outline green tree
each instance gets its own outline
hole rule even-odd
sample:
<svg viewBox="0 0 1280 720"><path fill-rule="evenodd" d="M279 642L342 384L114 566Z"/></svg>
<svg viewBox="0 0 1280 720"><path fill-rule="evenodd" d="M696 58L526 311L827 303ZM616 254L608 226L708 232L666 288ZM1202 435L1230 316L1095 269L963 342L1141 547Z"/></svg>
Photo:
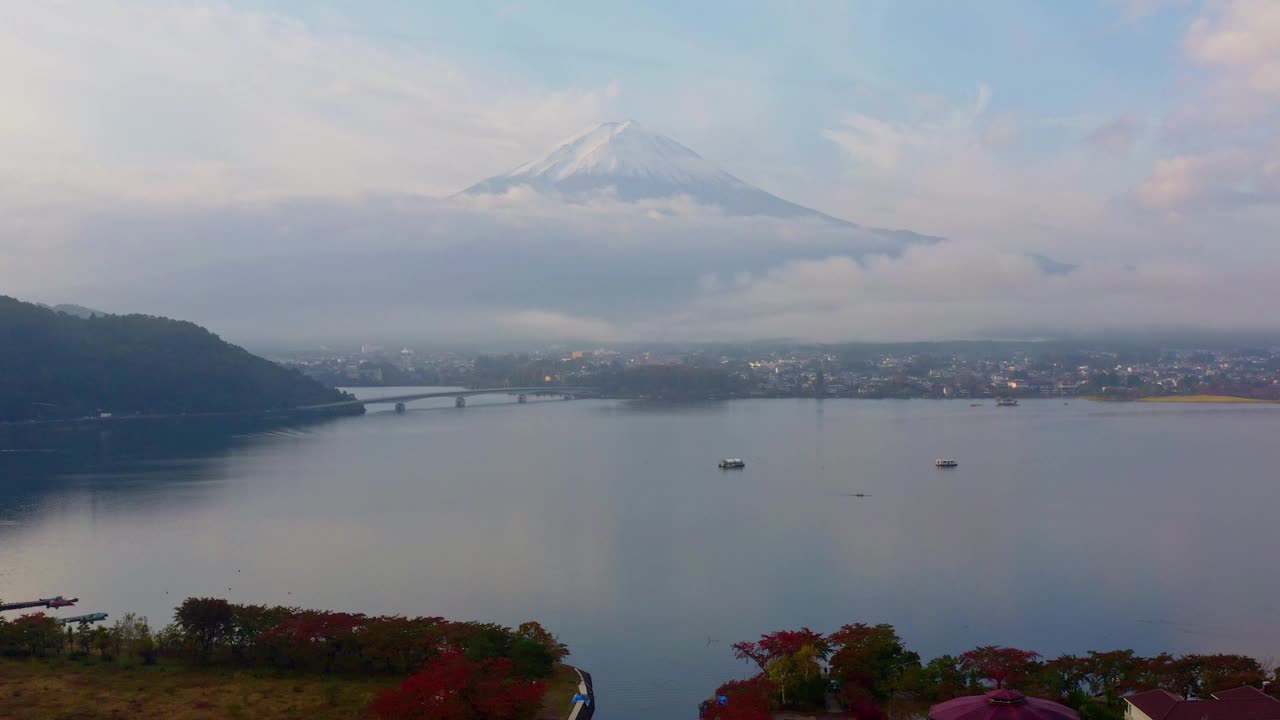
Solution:
<svg viewBox="0 0 1280 720"><path fill-rule="evenodd" d="M555 661L559 661L569 654L567 646L559 640L539 623L535 621L530 621L521 624L516 631L516 637L529 639L537 642L545 647L548 653Z"/></svg>
<svg viewBox="0 0 1280 720"><path fill-rule="evenodd" d="M974 688L974 681L971 674L963 670L961 658L951 655L944 655L933 659L921 667L915 689L929 699L937 701L949 699L966 694Z"/></svg>
<svg viewBox="0 0 1280 720"><path fill-rule="evenodd" d="M794 704L811 705L821 702L823 687L821 675L820 650L812 644L802 646L796 652L780 656L768 662L765 668L765 675L777 686L782 707L789 708Z"/></svg>
<svg viewBox="0 0 1280 720"><path fill-rule="evenodd" d="M226 600L213 598L188 598L176 609L174 619L186 637L190 638L196 645L202 660L208 660L215 646L228 640L234 628L234 616L232 608Z"/></svg>
<svg viewBox="0 0 1280 720"><path fill-rule="evenodd" d="M88 655L93 645L94 638L92 629L88 623L82 623L77 627L75 635L77 645L81 654Z"/></svg>
<svg viewBox="0 0 1280 720"><path fill-rule="evenodd" d="M92 628L91 635L91 639L94 649L98 650L100 654L100 658L104 660L111 660L114 656L110 653L117 643L116 635L113 628L99 626Z"/></svg>
<svg viewBox="0 0 1280 720"><path fill-rule="evenodd" d="M1132 650L1115 650L1106 652L1090 651L1084 661L1085 679L1095 693L1104 696L1108 702L1114 702L1126 691L1132 689L1137 680L1142 661Z"/></svg>
<svg viewBox="0 0 1280 720"><path fill-rule="evenodd" d="M844 626L828 638L834 650L830 660L831 677L841 683L842 687L852 686L868 693L877 703L886 700L898 690L905 676L914 669L920 667L920 657L915 653L907 650L892 625L882 624L871 626L858 623Z"/></svg>
<svg viewBox="0 0 1280 720"><path fill-rule="evenodd" d="M140 644L151 639L151 632L146 618L132 613L126 613L116 621L113 627L116 642L115 654L119 656L126 655L140 655L139 648Z"/></svg>

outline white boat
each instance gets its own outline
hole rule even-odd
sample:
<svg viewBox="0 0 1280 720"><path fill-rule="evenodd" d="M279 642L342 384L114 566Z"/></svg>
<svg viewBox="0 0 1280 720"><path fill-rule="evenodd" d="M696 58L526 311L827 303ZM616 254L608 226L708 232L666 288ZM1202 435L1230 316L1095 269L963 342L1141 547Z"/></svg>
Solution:
<svg viewBox="0 0 1280 720"><path fill-rule="evenodd" d="M1016 406L1019 404L1017 399L1012 397L996 397L996 405L1003 407Z"/></svg>
<svg viewBox="0 0 1280 720"><path fill-rule="evenodd" d="M719 461L718 466L721 469L740 469L745 468L745 461L739 458L726 458Z"/></svg>
<svg viewBox="0 0 1280 720"><path fill-rule="evenodd" d="M935 459L935 466L938 468L953 468L958 466L958 462L953 459Z"/></svg>

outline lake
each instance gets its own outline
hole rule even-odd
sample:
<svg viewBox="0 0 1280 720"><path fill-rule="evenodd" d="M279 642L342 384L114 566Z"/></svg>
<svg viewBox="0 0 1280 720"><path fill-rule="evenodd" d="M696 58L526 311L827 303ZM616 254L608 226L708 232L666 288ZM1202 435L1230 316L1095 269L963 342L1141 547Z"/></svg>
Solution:
<svg viewBox="0 0 1280 720"><path fill-rule="evenodd" d="M80 596L77 612L144 613L159 627L186 596L221 596L235 601L518 623L538 619L571 646L571 661L593 672L602 719L695 718L697 704L723 680L748 674L728 645L772 630L805 626L826 632L850 622L893 623L910 647L927 658L984 644L1012 645L1051 655L1128 646L1142 652L1237 652L1268 658L1280 652L1279 484L1276 478L1280 407L1025 401L1018 408L970 407L968 401L750 400L684 405L584 399L570 402L493 396L455 410L450 400L420 401L402 416L376 405L369 414L305 426L213 437L154 436L142 447L119 448L110 434L75 468L26 460L0 465L0 599ZM727 455L746 459L745 471L720 471L715 462ZM935 457L956 458L959 468L935 470ZM396 388L358 389L363 397L396 394Z"/></svg>

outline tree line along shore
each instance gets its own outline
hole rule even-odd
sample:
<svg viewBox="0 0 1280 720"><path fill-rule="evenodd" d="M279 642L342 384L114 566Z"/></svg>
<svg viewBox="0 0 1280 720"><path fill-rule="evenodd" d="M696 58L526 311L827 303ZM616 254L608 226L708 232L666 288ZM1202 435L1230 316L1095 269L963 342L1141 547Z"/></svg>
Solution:
<svg viewBox="0 0 1280 720"><path fill-rule="evenodd" d="M835 705L861 720L892 720L926 717L931 704L995 689L1012 688L1033 696L1060 702L1079 712L1082 720L1124 720L1124 695L1159 688L1186 698L1206 698L1218 691L1245 686L1263 688L1280 677L1275 669L1256 659L1239 654L1199 654L1142 656L1129 648L1047 658L1032 650L984 645L957 655L945 655L926 661L907 648L892 625L854 623L827 635L806 628L773 632L732 646L735 657L754 665L755 675L721 684L699 708L700 720L770 720L775 712L821 712Z"/></svg>
<svg viewBox="0 0 1280 720"><path fill-rule="evenodd" d="M535 621L512 628L492 623L451 621L440 617L368 616L362 614L238 604L215 598L189 598L175 610L172 624L153 630L145 619L128 613L112 625L66 624L40 612L0 620L0 718L65 717L86 720L101 718L327 718L502 720L558 720L568 715L580 678L563 661L569 649Z"/></svg>

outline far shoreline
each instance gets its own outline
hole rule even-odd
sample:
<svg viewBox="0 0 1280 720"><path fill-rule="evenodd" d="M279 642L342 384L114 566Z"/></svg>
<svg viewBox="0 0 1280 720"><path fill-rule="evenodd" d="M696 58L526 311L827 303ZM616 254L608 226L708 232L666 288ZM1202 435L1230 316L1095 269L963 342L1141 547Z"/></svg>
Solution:
<svg viewBox="0 0 1280 720"><path fill-rule="evenodd" d="M1187 403L1249 404L1276 404L1280 401L1255 398L1221 395L1171 395L1167 396L1155 396L1138 398L1137 402Z"/></svg>
<svg viewBox="0 0 1280 720"><path fill-rule="evenodd" d="M1088 400L1096 402L1137 402L1160 403L1203 404L1280 404L1280 400L1273 400L1235 396L1198 394L1199 395L1172 395L1139 397L1135 398L1121 397L1111 397L1094 395L1086 396Z"/></svg>

